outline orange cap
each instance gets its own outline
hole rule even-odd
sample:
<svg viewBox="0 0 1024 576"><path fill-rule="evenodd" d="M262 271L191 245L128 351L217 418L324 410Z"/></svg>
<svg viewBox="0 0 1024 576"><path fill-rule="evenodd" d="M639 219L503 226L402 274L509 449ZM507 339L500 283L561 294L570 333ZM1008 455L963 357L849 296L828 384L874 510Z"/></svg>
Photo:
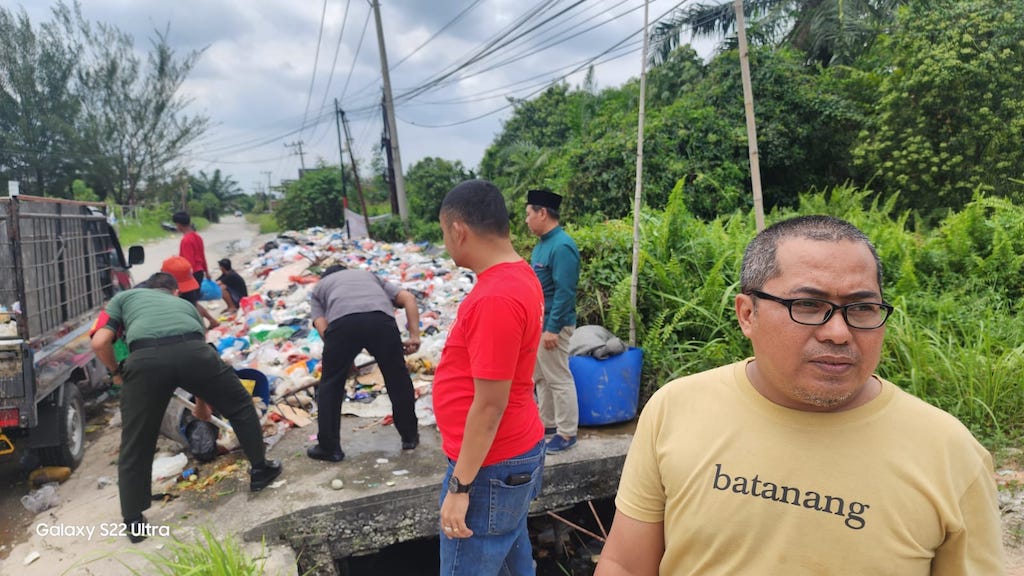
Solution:
<svg viewBox="0 0 1024 576"><path fill-rule="evenodd" d="M193 275L191 264L184 258L180 256L173 256L166 259L162 265L161 271L171 274L177 281L180 293L187 293L199 289L200 286Z"/></svg>

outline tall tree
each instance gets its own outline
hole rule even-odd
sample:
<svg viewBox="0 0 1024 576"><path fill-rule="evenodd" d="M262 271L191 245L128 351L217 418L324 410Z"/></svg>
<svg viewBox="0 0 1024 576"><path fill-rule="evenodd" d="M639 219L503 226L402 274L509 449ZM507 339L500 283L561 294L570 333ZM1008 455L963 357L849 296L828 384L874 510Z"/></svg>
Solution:
<svg viewBox="0 0 1024 576"><path fill-rule="evenodd" d="M198 174L189 176L189 182L193 198L201 199L207 194L212 195L216 202L208 201L203 203L203 216L214 222L219 221L219 216L222 211L227 210L240 209L243 205L239 202L245 195L238 183L229 176L223 176L220 169L215 169L212 176L201 170Z"/></svg>
<svg viewBox="0 0 1024 576"><path fill-rule="evenodd" d="M824 65L849 64L872 45L875 39L893 21L898 6L909 4L911 0L743 0L744 14L750 21L752 43L774 45L785 43L804 53L808 61ZM652 36L652 60L655 64L663 62L678 44L682 30L690 30L693 37L729 37L735 33L735 11L732 2L724 1L716 4L697 4L678 11L672 16L656 26ZM726 44L726 49L733 46L731 37Z"/></svg>
<svg viewBox="0 0 1024 576"><path fill-rule="evenodd" d="M163 179L180 169L185 152L208 128L210 120L202 115L189 116L184 113L191 100L180 94L181 86L203 52L194 50L180 59L168 42L168 30L155 33L145 67L135 52L131 37L118 29L102 23L92 24L84 20L77 2L70 7L61 0L54 9L55 20L62 28L70 44L79 50L80 66L77 79L84 105L80 128L89 156L95 160L89 164L91 184L113 196L118 203L134 204L139 198L142 184L148 180Z"/></svg>
<svg viewBox="0 0 1024 576"><path fill-rule="evenodd" d="M875 96L874 111L854 150L854 161L863 178L890 194L900 193L901 206L941 212L966 205L976 191L1023 200L1019 180L1024 160L1024 93L1021 75L1024 70L1024 0L934 0L901 11L897 29L878 44L872 77L880 79Z"/></svg>
<svg viewBox="0 0 1024 576"><path fill-rule="evenodd" d="M23 9L17 15L0 6L0 123L0 178L21 181L24 193L71 196L71 183L74 178L75 140L74 123L79 114L80 104L71 87L77 63L76 55L62 42L58 31L52 26L43 26L37 34Z"/></svg>
<svg viewBox="0 0 1024 576"><path fill-rule="evenodd" d="M504 124L502 131L485 153L480 165L481 173L485 178L496 180L502 172L506 159L501 157L504 150L515 143L527 144L543 149L565 145L575 133L579 133L582 116L580 112L581 104L590 94L579 90L573 90L564 82L552 86L532 100L512 100L514 111L512 115Z"/></svg>
<svg viewBox="0 0 1024 576"><path fill-rule="evenodd" d="M285 193L284 199L278 203L274 213L276 221L283 229L296 230L315 226L340 227L344 225L345 219L341 189L340 171L337 166L329 166L322 164L315 169L304 171L299 180L290 182L284 185Z"/></svg>
<svg viewBox="0 0 1024 576"><path fill-rule="evenodd" d="M442 201L449 190L462 181L475 177L472 171L467 171L461 162L457 160L453 162L438 157L429 157L421 160L410 167L406 174L406 180L409 190L410 209L413 215L418 219L429 222L436 221L438 217Z"/></svg>

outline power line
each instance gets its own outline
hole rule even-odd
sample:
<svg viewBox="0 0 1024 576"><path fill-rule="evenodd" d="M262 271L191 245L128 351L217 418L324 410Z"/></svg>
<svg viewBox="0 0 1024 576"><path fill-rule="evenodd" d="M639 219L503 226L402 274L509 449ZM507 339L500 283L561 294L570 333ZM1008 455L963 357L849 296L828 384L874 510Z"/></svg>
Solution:
<svg viewBox="0 0 1024 576"><path fill-rule="evenodd" d="M583 69L601 58L615 51L636 35L643 33L643 29L640 29L592 58L588 58L568 72L553 80L561 80ZM450 127L469 123L497 113L513 106L512 101L500 107L492 110L463 120L442 124L422 124L403 119L404 122L420 127L429 128L439 128ZM604 61L608 61L616 59L636 51L636 48L628 47L629 49ZM659 20L687 1L683 0L655 19ZM543 91L544 86L526 95L525 100ZM544 85L550 85L550 81Z"/></svg>
<svg viewBox="0 0 1024 576"><path fill-rule="evenodd" d="M424 124L411 121L402 118L403 122L419 127L428 128L443 128L456 126L470 123L492 115L514 106L516 102L509 102L504 105L490 111L465 119L444 124ZM595 62L596 58L588 58L569 72L544 84L540 87L519 100L526 100L542 92L555 81L562 80L586 67L590 64ZM637 50L633 47L629 47L629 49L599 62L597 64L608 62L631 54Z"/></svg>
<svg viewBox="0 0 1024 576"><path fill-rule="evenodd" d="M474 8L484 0L475 0L425 41L418 46L393 65L388 68L393 71L406 61L417 53L451 26L459 21Z"/></svg>
<svg viewBox="0 0 1024 576"><path fill-rule="evenodd" d="M321 17L313 67L311 77L302 124L305 125L314 88L319 57L319 53L322 40L324 27L326 16L327 0L323 0Z"/></svg>
<svg viewBox="0 0 1024 576"><path fill-rule="evenodd" d="M348 87L354 70L357 64L359 55L361 50L368 25L372 13L368 9L367 14L362 30L355 54L353 58L353 63L349 70L349 72L345 84L339 97L339 100L343 99Z"/></svg>
<svg viewBox="0 0 1024 576"><path fill-rule="evenodd" d="M448 72L447 68L436 76L434 80L430 80L418 87L399 95L401 99L409 99L438 85L443 81L464 69L478 62L487 56L504 47L520 36L515 36L511 41L504 40L537 16L538 17L552 7L558 0L548 0L540 5L532 12L527 13L496 37L486 43L484 47L473 54L464 62ZM577 6L585 0L578 0L570 8ZM550 18L540 23L542 24L554 18Z"/></svg>
<svg viewBox="0 0 1024 576"><path fill-rule="evenodd" d="M538 5L520 17L498 32L497 37L486 42L475 50L478 52L487 48L500 40L520 27L527 21L532 18L537 14L541 13L560 0L542 0ZM438 75L450 74L470 64L470 62L459 65L454 63L441 70ZM372 81L356 91L355 96L362 94L367 89L374 85ZM452 72L447 72L451 67L456 67Z"/></svg>
<svg viewBox="0 0 1024 576"><path fill-rule="evenodd" d="M335 69L342 44L349 14L351 4L351 0L346 0L346 6L341 27L336 45L332 62L330 69L327 83L322 100L321 106L321 110L326 109L327 101L329 95Z"/></svg>
<svg viewBox="0 0 1024 576"><path fill-rule="evenodd" d="M574 34L565 37L561 39L557 38L526 53L517 56L511 57L489 69L459 78L464 80L533 55L598 28L627 15L643 7L633 7L628 10ZM472 96L448 100L423 102L423 104L458 104L491 99L504 96L504 94L499 94L512 87L530 82L538 78L547 78L552 74L576 64L570 64L557 69L539 74L508 84L490 89ZM574 28L602 14L597 14L576 24ZM622 0L612 8L622 5L631 0ZM498 96L483 97L487 94L498 94Z"/></svg>
<svg viewBox="0 0 1024 576"><path fill-rule="evenodd" d="M566 14L581 3L577 2L554 15L550 16L526 30L499 44L493 40L482 47L472 57L460 64L447 66L441 75L427 81L396 96L396 103L403 102L407 104L418 96L434 89L489 72L572 39L624 16L637 9L632 9L572 35L567 32L587 21L592 20L593 16L575 24L558 36L539 48L533 48L510 57L503 61L470 73L455 76L455 74L477 63L481 63L486 56L497 52L525 39L530 33L554 22L557 18ZM551 7L550 3L536 6L533 12L525 14L517 21L501 32L507 36ZM687 0L683 0L668 10L666 14L682 5ZM353 113L363 112L364 108L354 108ZM370 110L374 105L367 104L364 109ZM475 95L462 99L476 99ZM619 6L625 2L620 2L611 8Z"/></svg>
<svg viewBox="0 0 1024 576"><path fill-rule="evenodd" d="M321 112L327 109L327 101L329 96L334 74L342 44L347 23L349 12L351 5L351 0L347 0L342 22L334 52L331 66L329 67L327 83L324 90L320 108ZM330 131L329 123L323 122L317 125L328 127L318 135L314 130L312 138L314 146L320 142Z"/></svg>

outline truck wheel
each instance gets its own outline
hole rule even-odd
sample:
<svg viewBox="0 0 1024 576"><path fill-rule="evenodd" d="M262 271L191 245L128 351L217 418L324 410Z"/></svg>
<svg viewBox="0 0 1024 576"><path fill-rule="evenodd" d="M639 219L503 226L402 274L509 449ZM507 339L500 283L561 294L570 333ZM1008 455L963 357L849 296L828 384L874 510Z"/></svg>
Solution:
<svg viewBox="0 0 1024 576"><path fill-rule="evenodd" d="M84 456L85 449L85 416L84 401L76 383L69 382L64 384L63 395L63 402L59 409L59 432L60 444L39 450L40 459L43 465L65 466L75 469L81 462Z"/></svg>

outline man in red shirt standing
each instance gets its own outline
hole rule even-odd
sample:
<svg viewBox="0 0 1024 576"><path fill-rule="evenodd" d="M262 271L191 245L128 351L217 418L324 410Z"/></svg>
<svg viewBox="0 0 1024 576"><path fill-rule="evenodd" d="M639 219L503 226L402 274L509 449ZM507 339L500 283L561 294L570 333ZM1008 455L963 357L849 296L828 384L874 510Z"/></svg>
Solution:
<svg viewBox="0 0 1024 576"><path fill-rule="evenodd" d="M446 250L456 263L477 273L477 283L461 305L446 341L433 383L434 410L448 464L441 499L440 573L444 576L490 574L534 575L535 571L527 528L527 515L531 501L540 493L544 461L544 431L534 397L533 372L543 323L543 291L530 265L516 253L509 238L509 218L504 199L495 185L480 179L461 183L447 194L439 212Z"/></svg>
<svg viewBox="0 0 1024 576"><path fill-rule="evenodd" d="M204 278L209 277L208 267L206 262L204 242L191 223L189 213L180 211L173 214L172 220L178 231L183 234L179 247L179 255L190 263L193 277L201 288ZM183 290L181 296L194 304L201 315L209 324L209 328L216 328L220 323L203 305L199 304L201 290L197 288L193 291L187 291Z"/></svg>
<svg viewBox="0 0 1024 576"><path fill-rule="evenodd" d="M172 220L179 232L183 234L179 248L179 255L189 261L197 282L201 285L204 278L209 276L208 268L205 256L205 249L203 240L192 225L189 214L183 211L173 213Z"/></svg>

